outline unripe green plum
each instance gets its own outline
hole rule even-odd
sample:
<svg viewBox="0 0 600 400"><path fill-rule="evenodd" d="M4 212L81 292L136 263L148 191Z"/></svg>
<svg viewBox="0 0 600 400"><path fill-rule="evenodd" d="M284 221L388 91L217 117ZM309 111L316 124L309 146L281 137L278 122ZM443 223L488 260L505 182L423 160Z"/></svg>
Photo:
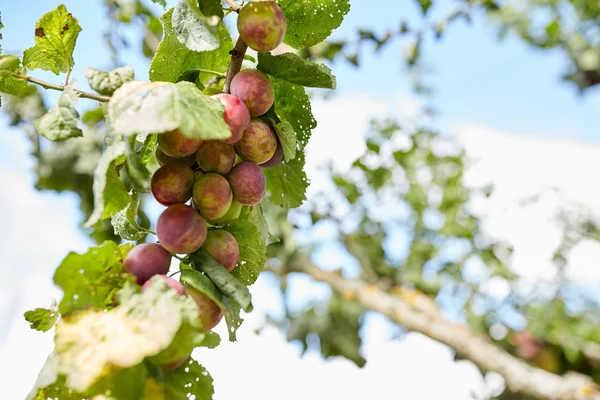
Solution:
<svg viewBox="0 0 600 400"><path fill-rule="evenodd" d="M209 231L202 248L229 272L236 268L239 258L239 246L237 241L233 235L227 231L220 229Z"/></svg>
<svg viewBox="0 0 600 400"><path fill-rule="evenodd" d="M235 151L232 145L224 143L220 141L204 141L196 153L196 156L199 167L206 172L212 172L222 174L227 174L233 166L235 162Z"/></svg>
<svg viewBox="0 0 600 400"><path fill-rule="evenodd" d="M230 208L232 201L232 191L229 182L221 175L214 173L205 173L195 183L193 189L193 200L196 207L201 215L208 220L213 220L218 219L224 216Z"/></svg>
<svg viewBox="0 0 600 400"><path fill-rule="evenodd" d="M193 167L196 162L196 158L195 153L181 158L177 158L169 156L162 151L158 145L155 150L155 156L158 163L162 166L168 163L179 163L191 167Z"/></svg>
<svg viewBox="0 0 600 400"><path fill-rule="evenodd" d="M284 154L283 149L281 143L278 138L277 143L277 147L275 152L273 156L266 162L259 165L260 167L265 168L269 168L277 166L282 162L284 158Z"/></svg>
<svg viewBox="0 0 600 400"><path fill-rule="evenodd" d="M264 173L260 167L253 163L249 162L243 162L234 166L234 167L228 175L228 179L230 183L233 194L235 200L244 205L253 206L259 204L264 197L266 188L266 179Z"/></svg>
<svg viewBox="0 0 600 400"><path fill-rule="evenodd" d="M189 254L199 249L205 241L207 233L207 227L203 218L192 207L182 204L175 204L167 208L158 218L156 229L157 236L161 244L167 251L177 254Z"/></svg>
<svg viewBox="0 0 600 400"><path fill-rule="evenodd" d="M229 209L226 214L222 217L218 219L214 220L206 220L211 224L217 226L221 226L238 219L241 213L243 205L234 199Z"/></svg>
<svg viewBox="0 0 600 400"><path fill-rule="evenodd" d="M185 165L178 163L168 163L159 168L152 177L151 184L151 191L155 199L161 204L165 206L169 206L175 204L182 204L188 201L192 196L192 190L195 178L195 174L191 168Z"/></svg>
<svg viewBox="0 0 600 400"><path fill-rule="evenodd" d="M159 275L154 275L159 279L163 279L168 286L176 291L178 295L182 296L185 294L183 285L178 281L170 277L165 276L167 275L157 274ZM152 280L156 278L152 277L143 284L142 288L142 292L149 289L152 284Z"/></svg>
<svg viewBox="0 0 600 400"><path fill-rule="evenodd" d="M195 301L200 313L200 318L204 331L210 330L217 326L223 317L223 313L220 307L216 303L203 293L197 290L186 283L184 285L185 293Z"/></svg>
<svg viewBox="0 0 600 400"><path fill-rule="evenodd" d="M256 69L247 69L237 73L231 81L230 90L232 95L243 101L252 117L256 117L264 114L270 109L274 102L274 85L266 74Z"/></svg>
<svg viewBox="0 0 600 400"><path fill-rule="evenodd" d="M262 1L260 2L250 2L240 10L237 22L237 27L241 38L247 43L249 47L259 52L267 52L276 48L283 40L287 26L286 19L283 12L277 3L273 1Z"/></svg>
<svg viewBox="0 0 600 400"><path fill-rule="evenodd" d="M224 119L231 130L232 134L231 138L219 140L224 143L233 144L240 140L244 131L248 127L251 118L247 107L240 99L230 94L221 93L212 96L222 101L221 102L224 106Z"/></svg>
<svg viewBox="0 0 600 400"><path fill-rule="evenodd" d="M125 258L123 264L125 272L132 274L136 277L137 283L141 285L147 281L153 276L158 274L163 275L169 271L171 260L171 256L161 245L154 243L142 243L132 248Z"/></svg>
<svg viewBox="0 0 600 400"><path fill-rule="evenodd" d="M275 153L277 146L277 137L275 133L272 129L269 124L259 119L253 119L247 129L244 133L242 138L235 146L236 151L244 160L259 164L269 161Z"/></svg>
<svg viewBox="0 0 600 400"><path fill-rule="evenodd" d="M164 133L158 135L158 143L162 151L169 156L179 158L194 154L200 146L203 140L187 137L178 129L176 129L171 131Z"/></svg>

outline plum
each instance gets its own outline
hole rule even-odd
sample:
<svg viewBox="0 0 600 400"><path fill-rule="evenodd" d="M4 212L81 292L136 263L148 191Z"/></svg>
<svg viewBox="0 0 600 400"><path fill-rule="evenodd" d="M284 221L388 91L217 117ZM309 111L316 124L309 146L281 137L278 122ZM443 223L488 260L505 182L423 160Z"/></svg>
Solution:
<svg viewBox="0 0 600 400"><path fill-rule="evenodd" d="M158 218L156 229L157 236L161 244L167 251L177 254L189 254L199 249L205 241L207 233L207 227L203 218L192 207L182 204L175 204L167 208Z"/></svg>
<svg viewBox="0 0 600 400"><path fill-rule="evenodd" d="M259 164L267 162L273 157L277 148L277 137L275 133L272 129L269 124L259 119L253 119L240 140L235 146L237 152L244 160Z"/></svg>
<svg viewBox="0 0 600 400"><path fill-rule="evenodd" d="M224 107L224 119L231 130L232 134L231 138L219 140L224 143L233 144L240 140L245 129L246 129L250 122L251 117L247 107L240 99L230 94L221 93L211 96L220 100Z"/></svg>
<svg viewBox="0 0 600 400"><path fill-rule="evenodd" d="M232 234L225 230L218 229L216 230L210 230L204 243L202 248L229 272L236 268L239 258L239 246L237 241Z"/></svg>
<svg viewBox="0 0 600 400"><path fill-rule="evenodd" d="M231 94L243 101L252 117L256 117L264 114L270 109L274 102L274 87L269 77L264 73L256 69L246 69L236 74L232 80L230 87Z"/></svg>
<svg viewBox="0 0 600 400"><path fill-rule="evenodd" d="M266 179L264 173L259 166L250 162L242 162L234 166L234 167L228 175L228 179L232 190L234 199L244 205L253 206L259 204L264 197L266 188Z"/></svg>
<svg viewBox="0 0 600 400"><path fill-rule="evenodd" d="M277 147L275 152L273 156L269 160L264 163L260 164L259 166L263 168L269 168L277 166L282 162L284 158L284 154L283 149L281 143L278 138L277 143Z"/></svg>
<svg viewBox="0 0 600 400"><path fill-rule="evenodd" d="M155 199L161 204L165 206L169 206L175 204L182 204L188 201L192 196L192 190L195 178L194 171L188 166L178 163L169 163L160 167L154 174L151 181L151 191Z"/></svg>
<svg viewBox="0 0 600 400"><path fill-rule="evenodd" d="M200 147L196 153L196 156L199 167L205 172L212 172L222 174L227 174L234 165L236 156L235 151L232 145L224 143L220 141L212 141L205 141Z"/></svg>
<svg viewBox="0 0 600 400"><path fill-rule="evenodd" d="M158 274L163 275L169 271L171 260L171 256L161 245L154 243L142 243L132 248L125 258L123 264L125 272L132 274L136 277L137 283L141 285L147 281L153 276Z"/></svg>
<svg viewBox="0 0 600 400"><path fill-rule="evenodd" d="M249 2L239 13L237 23L237 27L241 38L247 43L249 47L259 52L267 52L273 50L282 42L286 32L287 24L285 16L279 5L273 1L262 1L260 2Z"/></svg>
<svg viewBox="0 0 600 400"><path fill-rule="evenodd" d="M205 173L195 183L193 189L193 200L196 207L201 215L208 220L215 220L224 216L230 208L232 201L232 191L229 182L221 175L214 173Z"/></svg>
<svg viewBox="0 0 600 400"><path fill-rule="evenodd" d="M185 294L183 285L178 281L172 278L165 275L159 274L158 274L154 276L156 276L164 280L167 285L168 286L176 291L178 295L182 296ZM152 284L152 280L155 278L151 278L144 283L142 287L142 292L146 291Z"/></svg>
<svg viewBox="0 0 600 400"><path fill-rule="evenodd" d="M191 354L189 354L183 358L172 363L162 365L160 369L164 372L167 372L172 371L184 365L188 360Z"/></svg>
<svg viewBox="0 0 600 400"><path fill-rule="evenodd" d="M202 139L191 138L184 135L179 129L177 129L164 133L158 135L158 143L161 151L169 156L179 158L188 156L195 153L202 143Z"/></svg>
<svg viewBox="0 0 600 400"><path fill-rule="evenodd" d="M227 223L231 222L235 220L240 216L242 209L243 205L234 199L233 199L230 207L226 214L222 217L215 220L207 220L211 225L221 226Z"/></svg>
<svg viewBox="0 0 600 400"><path fill-rule="evenodd" d="M223 313L220 307L206 295L186 283L184 283L185 293L195 301L200 313L200 318L204 331L210 330L217 326L223 317Z"/></svg>
<svg viewBox="0 0 600 400"><path fill-rule="evenodd" d="M168 163L179 163L191 167L193 167L196 162L196 157L194 153L185 157L177 158L169 156L162 151L158 145L155 150L155 157L158 163L162 166Z"/></svg>

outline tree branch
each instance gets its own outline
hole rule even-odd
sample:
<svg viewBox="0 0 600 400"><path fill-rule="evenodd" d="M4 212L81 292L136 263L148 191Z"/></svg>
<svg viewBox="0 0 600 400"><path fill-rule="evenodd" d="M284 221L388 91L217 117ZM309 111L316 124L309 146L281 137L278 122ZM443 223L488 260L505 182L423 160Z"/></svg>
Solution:
<svg viewBox="0 0 600 400"><path fill-rule="evenodd" d="M229 65L228 72L227 70L226 80L224 88L225 93L230 93L230 85L233 78L240 70L243 62L244 56L248 46L240 37L237 41L235 47L230 52L232 59Z"/></svg>
<svg viewBox="0 0 600 400"><path fill-rule="evenodd" d="M53 90L62 91L64 90L65 86L58 85L43 81L33 77L19 73L16 73L14 76L18 78L38 85L44 88ZM75 89L75 93L80 97L99 101L100 102L108 102L111 98L108 96L104 96L86 92Z"/></svg>
<svg viewBox="0 0 600 400"><path fill-rule="evenodd" d="M225 1L233 10L237 11L242 8L242 7L233 0L225 0Z"/></svg>
<svg viewBox="0 0 600 400"><path fill-rule="evenodd" d="M343 278L339 273L325 271L314 265L306 255L298 255L279 270L270 269L276 273L299 272L307 274L314 279L326 283L349 300L357 302L364 307L388 317L408 330L421 333L452 348L460 357L470 360L482 370L497 372L504 378L507 390L545 400L600 400L600 388L587 376L575 373L570 373L560 376L532 366L506 352L491 342L488 338L474 332L467 326L447 320L432 300L426 296L410 289L398 289L395 294L383 292L374 285L367 284L360 280Z"/></svg>

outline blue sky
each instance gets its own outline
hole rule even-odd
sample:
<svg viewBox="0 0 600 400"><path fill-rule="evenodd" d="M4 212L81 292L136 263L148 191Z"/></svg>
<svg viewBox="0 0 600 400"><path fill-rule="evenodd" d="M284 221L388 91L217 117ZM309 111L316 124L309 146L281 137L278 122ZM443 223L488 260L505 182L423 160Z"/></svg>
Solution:
<svg viewBox="0 0 600 400"><path fill-rule="evenodd" d="M600 90L595 89L581 97L573 86L559 82L566 63L561 54L535 51L512 38L498 43L494 28L480 16L471 26L461 22L454 24L441 42L427 41L425 59L435 66L435 71L428 79L437 90L432 102L441 113L437 123L453 134L464 126L484 126L491 131L500 131L513 138L536 136L588 144L598 144L597 128L600 105ZM0 116L0 182L14 190L0 193L1 251L11 256L4 261L6 277L0 285L0 359L5 342L7 348L29 347L31 361L14 358L14 371L23 371L23 380L32 379L31 364L41 364L49 345L49 336L34 345L30 345L40 334L26 331L20 313L29 308L46 306L58 293L51 285L52 271L69 250L85 251L88 241L76 228L80 218L74 196L35 192L33 188L32 161L28 155L28 146L21 131L7 128ZM331 66L338 80L338 88L332 102L316 101L314 108L320 127L313 140L315 153L324 152L346 135L349 140L343 154L335 155L339 159L350 160L360 148L358 144L369 116L390 114L404 116L415 114L415 99L410 93L411 81L402 64L403 43L395 41L373 56L369 45L363 49L360 70L342 61ZM66 0L66 6L79 20L83 28L74 55L76 63L72 77L78 80L80 89L88 88L83 73L85 67L110 68L102 35L105 28L103 2L96 0ZM368 28L380 33L395 28L404 17L418 22L419 14L412 1L403 0L384 2L353 0L351 10L342 27L334 33L334 38L355 38L356 28ZM20 52L33 44L33 32L37 18L59 4L45 0L29 0L26 8L19 2L7 2L1 6L5 52ZM305 364L295 364L297 355L280 343L272 348L290 355L267 358L310 374L309 367L326 377L334 367L335 374L351 373L343 360L325 364L313 357ZM495 161L497 165L512 162L512 153L527 149L530 163L537 163L538 142L519 148L522 142L516 140L512 146L498 147L504 151ZM416 348L425 349L417 355L426 365L429 356L443 358L441 373L452 377L457 371L446 352L419 344ZM261 297L257 309L273 311L278 309L276 295L266 279L252 290ZM387 331L386 324L376 317L369 326L369 345L367 355L373 349L374 359ZM147 61L135 51L122 53L122 61L135 67L137 79L147 80ZM294 290L300 297L319 296L326 292L322 285L316 285L306 278L298 278ZM318 256L324 263L334 264L340 262L340 253L330 247L321 249ZM360 378L378 383L379 365L387 368L384 349L378 365L375 360L371 379L368 371ZM246 344L245 353L253 346L271 346L271 342L245 337L237 346ZM32 71L30 75L59 84L65 78L41 71ZM20 393L15 383L2 398L17 398L10 394ZM417 389L424 399L439 399L439 393L427 397L421 384ZM224 374L228 371L213 357L214 368ZM442 16L448 9L433 8L433 15ZM420 367L406 358L407 370ZM506 173L520 174L515 163ZM408 357L406 345L398 357ZM91 107L94 103L81 100L80 104ZM48 98L57 99L54 91ZM562 154L556 151L557 163Z"/></svg>

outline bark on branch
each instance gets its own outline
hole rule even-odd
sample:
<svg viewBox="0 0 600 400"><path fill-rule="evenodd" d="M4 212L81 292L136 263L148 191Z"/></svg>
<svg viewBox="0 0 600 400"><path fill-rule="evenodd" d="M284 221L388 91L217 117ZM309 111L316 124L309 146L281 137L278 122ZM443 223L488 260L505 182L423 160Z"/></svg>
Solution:
<svg viewBox="0 0 600 400"><path fill-rule="evenodd" d="M383 291L375 286L356 279L346 279L338 273L325 271L316 266L304 255L297 255L277 273L298 272L310 275L313 279L326 283L349 300L355 301L370 310L381 313L408 330L421 333L452 348L460 357L470 360L482 370L496 372L504 378L507 389L513 392L545 400L600 400L600 388L587 376L575 372L560 376L532 366L495 345L486 337L476 333L467 326L447 320L432 300L419 292L404 287L391 294Z"/></svg>

